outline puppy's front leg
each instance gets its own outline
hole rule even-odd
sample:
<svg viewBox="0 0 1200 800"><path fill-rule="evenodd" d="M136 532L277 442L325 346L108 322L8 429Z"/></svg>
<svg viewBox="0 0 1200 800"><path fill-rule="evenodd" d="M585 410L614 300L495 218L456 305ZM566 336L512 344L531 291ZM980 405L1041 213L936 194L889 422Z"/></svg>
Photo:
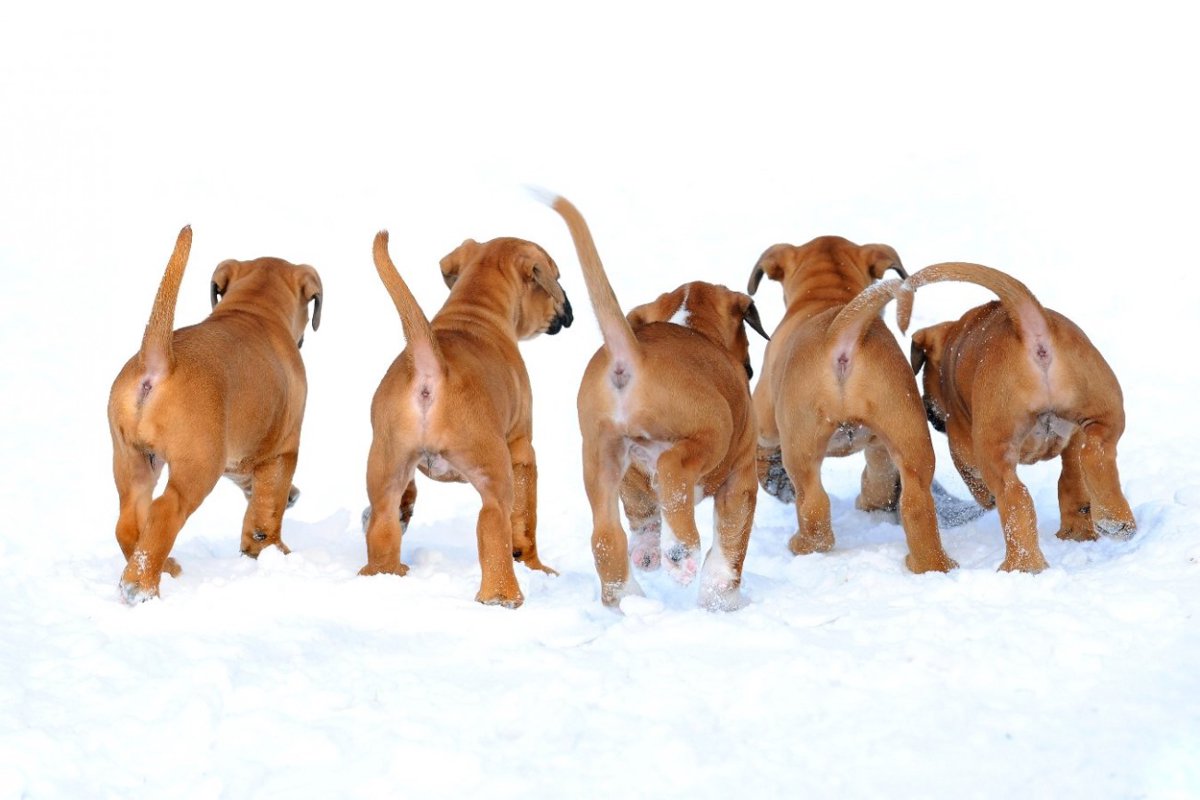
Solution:
<svg viewBox="0 0 1200 800"><path fill-rule="evenodd" d="M1083 442L1085 438L1081 430L1077 430L1061 454L1062 467L1058 484L1058 495L1060 510L1060 528L1056 535L1059 539L1078 541L1088 541L1097 539L1098 535L1092 522L1090 511L1090 497L1083 475L1080 460Z"/></svg>
<svg viewBox="0 0 1200 800"><path fill-rule="evenodd" d="M255 466L249 484L249 501L243 524L241 543L241 552L255 559L268 546L275 545L286 554L290 552L281 537L282 518L284 510L289 504L289 497L292 487L291 482L297 463L297 453L293 451L269 459Z"/></svg>
<svg viewBox="0 0 1200 800"><path fill-rule="evenodd" d="M514 489L514 499L511 523L513 544L512 557L530 568L557 575L556 571L541 562L538 553L536 539L537 515L537 470L534 450L528 438L522 437L509 445L513 473Z"/></svg>

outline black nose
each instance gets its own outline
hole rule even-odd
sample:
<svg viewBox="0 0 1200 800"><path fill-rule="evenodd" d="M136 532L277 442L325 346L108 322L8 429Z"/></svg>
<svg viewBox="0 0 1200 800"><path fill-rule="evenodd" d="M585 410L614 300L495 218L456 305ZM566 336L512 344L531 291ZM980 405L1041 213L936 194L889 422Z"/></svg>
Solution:
<svg viewBox="0 0 1200 800"><path fill-rule="evenodd" d="M564 292L564 307L563 312L554 318L551 322L547 330L547 335L553 335L557 333L564 327L570 327L573 321L573 314L570 302Z"/></svg>

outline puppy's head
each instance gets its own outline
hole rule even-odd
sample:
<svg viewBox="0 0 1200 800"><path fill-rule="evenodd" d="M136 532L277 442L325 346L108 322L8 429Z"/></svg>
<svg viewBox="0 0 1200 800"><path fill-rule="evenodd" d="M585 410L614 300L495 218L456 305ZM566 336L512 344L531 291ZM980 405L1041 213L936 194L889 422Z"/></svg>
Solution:
<svg viewBox="0 0 1200 800"><path fill-rule="evenodd" d="M928 418L934 429L945 434L946 406L942 386L943 360L947 341L954 322L944 322L913 332L910 354L914 374L919 375L924 368L923 384L925 405Z"/></svg>
<svg viewBox="0 0 1200 800"><path fill-rule="evenodd" d="M843 296L847 302L874 281L882 278L888 269L893 269L904 278L908 277L895 250L884 244L858 245L838 236L821 236L803 245L777 244L765 250L752 270L747 291L753 296L764 275L783 284L785 303L789 303L807 291L819 295L820 299L839 299Z"/></svg>
<svg viewBox="0 0 1200 800"><path fill-rule="evenodd" d="M662 295L652 302L633 308L626 317L633 329L655 322L669 322L693 329L718 345L744 366L748 380L754 376L750 361L748 339L745 329L748 325L765 339L770 339L764 329L752 298L745 294L704 282L691 282Z"/></svg>
<svg viewBox="0 0 1200 800"><path fill-rule="evenodd" d="M318 329L321 318L323 292L321 280L316 270L309 265L295 265L278 258L262 258L251 261L226 260L220 263L213 273L210 290L213 309L223 299L258 297L258 302L268 304L285 315L297 346L302 346L305 330L309 321L308 304L313 302L312 329Z"/></svg>
<svg viewBox="0 0 1200 800"><path fill-rule="evenodd" d="M453 290L459 283L491 282L500 281L515 290L514 324L518 340L528 339L542 333L555 334L573 323L573 313L570 302L560 284L560 274L556 263L541 247L529 241L513 238L498 238L482 244L469 238L440 261L441 269L446 285Z"/></svg>

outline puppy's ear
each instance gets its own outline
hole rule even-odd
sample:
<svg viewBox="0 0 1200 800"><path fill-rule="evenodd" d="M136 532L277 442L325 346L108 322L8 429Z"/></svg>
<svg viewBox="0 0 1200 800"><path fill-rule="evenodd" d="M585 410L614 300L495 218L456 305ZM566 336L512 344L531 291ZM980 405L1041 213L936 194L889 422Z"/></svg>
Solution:
<svg viewBox="0 0 1200 800"><path fill-rule="evenodd" d="M463 268L475 258L481 245L473 239L468 238L458 247L439 261L444 281L448 288L452 288Z"/></svg>
<svg viewBox="0 0 1200 800"><path fill-rule="evenodd" d="M749 296L742 295L745 301L741 311L741 317L745 324L755 331L763 338L769 341L770 337L766 332L763 326L756 306L753 300Z"/></svg>
<svg viewBox="0 0 1200 800"><path fill-rule="evenodd" d="M225 294L229 283L232 278L238 262L232 259L228 259L220 263L215 270L212 277L210 288L211 307L215 308L221 296Z"/></svg>
<svg viewBox="0 0 1200 800"><path fill-rule="evenodd" d="M319 327L321 316L323 296L323 290L321 280L316 270L311 266L303 265L300 283L301 294L306 304L314 301L314 307L311 322L313 330L316 331Z"/></svg>
<svg viewBox="0 0 1200 800"><path fill-rule="evenodd" d="M776 244L766 250L760 257L752 271L748 284L748 294L754 295L764 274L769 278L775 280L782 280L784 272L784 261L795 248L791 245L785 244Z"/></svg>
<svg viewBox="0 0 1200 800"><path fill-rule="evenodd" d="M885 244L868 244L861 247L862 256L870 274L875 279L881 279L888 269L894 269L904 280L909 277L901 262L897 252L891 247Z"/></svg>
<svg viewBox="0 0 1200 800"><path fill-rule="evenodd" d="M565 298L565 294L558 281L559 272L556 264L550 256L541 248L531 244L526 244L520 248L516 257L518 261L518 267L523 277L534 282L549 296L557 303L562 303Z"/></svg>
<svg viewBox="0 0 1200 800"><path fill-rule="evenodd" d="M925 347L921 339L917 335L924 332L919 330L913 337L910 348L910 359L914 375L919 374L927 359L927 355Z"/></svg>

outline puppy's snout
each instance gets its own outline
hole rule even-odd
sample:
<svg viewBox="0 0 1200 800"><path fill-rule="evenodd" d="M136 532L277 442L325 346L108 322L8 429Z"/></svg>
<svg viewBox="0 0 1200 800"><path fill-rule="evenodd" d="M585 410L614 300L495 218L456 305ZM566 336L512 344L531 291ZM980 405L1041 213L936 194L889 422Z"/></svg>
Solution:
<svg viewBox="0 0 1200 800"><path fill-rule="evenodd" d="M547 331L548 334L553 335L557 333L564 327L570 327L573 321L573 311L569 299L564 293L564 305L563 309L552 321Z"/></svg>

